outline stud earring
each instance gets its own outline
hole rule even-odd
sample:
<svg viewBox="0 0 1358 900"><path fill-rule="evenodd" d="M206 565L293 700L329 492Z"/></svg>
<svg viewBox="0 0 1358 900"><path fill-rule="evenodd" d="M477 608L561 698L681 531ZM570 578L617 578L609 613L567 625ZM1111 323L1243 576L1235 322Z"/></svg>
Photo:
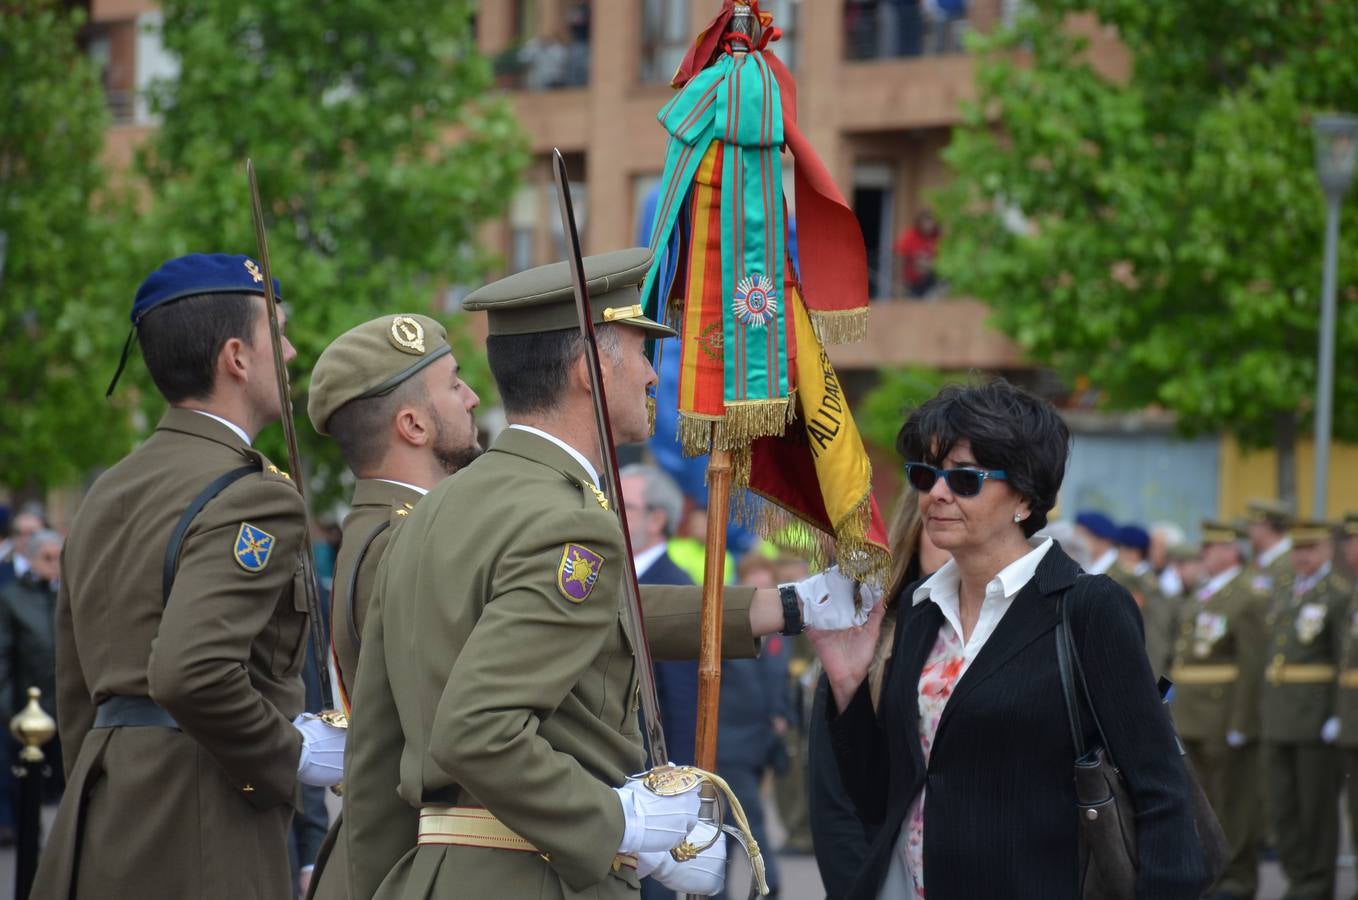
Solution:
<svg viewBox="0 0 1358 900"><path fill-rule="evenodd" d="M1023 516L1016 512L1013 518L1014 523L1019 523L1023 520Z"/></svg>

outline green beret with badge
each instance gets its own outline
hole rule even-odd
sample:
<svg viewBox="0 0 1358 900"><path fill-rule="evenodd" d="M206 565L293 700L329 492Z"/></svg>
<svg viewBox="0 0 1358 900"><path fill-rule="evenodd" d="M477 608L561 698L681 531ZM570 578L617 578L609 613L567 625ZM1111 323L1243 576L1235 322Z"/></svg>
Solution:
<svg viewBox="0 0 1358 900"><path fill-rule="evenodd" d="M525 270L480 288L464 299L463 308L469 311L486 311L491 336L528 334L574 329L580 326L569 263L559 262ZM652 252L646 247L637 247L584 257L582 263L595 325L615 323L642 328L651 338L675 337L674 330L645 316L641 306L640 286L652 262Z"/></svg>
<svg viewBox="0 0 1358 900"><path fill-rule="evenodd" d="M1201 539L1204 546L1212 544L1231 543L1239 540L1242 536L1240 530L1231 524L1219 521L1205 520L1201 523Z"/></svg>
<svg viewBox="0 0 1358 900"><path fill-rule="evenodd" d="M387 394L432 363L451 352L446 329L433 318L417 314L385 315L359 325L336 338L321 354L312 373L307 407L308 415L317 433L325 435L328 421L335 412L349 402Z"/></svg>

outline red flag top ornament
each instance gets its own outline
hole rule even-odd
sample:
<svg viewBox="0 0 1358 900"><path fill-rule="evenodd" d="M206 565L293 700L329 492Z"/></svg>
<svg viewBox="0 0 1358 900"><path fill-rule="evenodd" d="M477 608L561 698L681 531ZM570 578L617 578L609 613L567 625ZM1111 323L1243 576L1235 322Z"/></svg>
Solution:
<svg viewBox="0 0 1358 900"><path fill-rule="evenodd" d="M848 575L879 581L890 566L885 529L871 492L871 466L823 343L862 339L868 322L866 254L859 223L795 121L796 93L791 73L767 46L781 35L755 1L746 4L759 25L755 39L731 28L737 3L726 0L720 13L700 34L671 81L678 92L657 116L670 135L652 232L655 261L641 289L645 313L680 330L679 438L686 455L726 449L732 453L735 487L748 489L757 499L743 513L760 531L822 563L832 556ZM798 220L800 272L789 257L782 171L784 149L791 155Z"/></svg>

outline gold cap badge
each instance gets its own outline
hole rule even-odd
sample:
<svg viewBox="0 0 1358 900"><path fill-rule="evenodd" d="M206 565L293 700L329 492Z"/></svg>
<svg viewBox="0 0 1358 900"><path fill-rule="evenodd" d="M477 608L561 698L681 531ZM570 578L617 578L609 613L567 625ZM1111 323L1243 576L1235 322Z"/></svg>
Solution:
<svg viewBox="0 0 1358 900"><path fill-rule="evenodd" d="M245 267L255 283L262 283L264 279L261 271L256 263L252 259L247 259L243 262Z"/></svg>
<svg viewBox="0 0 1358 900"><path fill-rule="evenodd" d="M415 319L409 316L396 316L392 321L389 333L392 344L404 352L414 355L423 355L426 351L423 326Z"/></svg>

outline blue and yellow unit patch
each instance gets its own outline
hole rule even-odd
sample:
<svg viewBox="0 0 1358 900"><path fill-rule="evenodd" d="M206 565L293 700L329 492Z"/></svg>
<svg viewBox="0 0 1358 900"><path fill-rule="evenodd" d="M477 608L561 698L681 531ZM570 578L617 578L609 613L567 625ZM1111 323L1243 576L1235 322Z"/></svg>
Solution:
<svg viewBox="0 0 1358 900"><path fill-rule="evenodd" d="M604 560L602 556L579 544L569 543L564 547L561 561L558 568L557 579L558 588L567 599L574 603L582 603L590 594L597 583Z"/></svg>
<svg viewBox="0 0 1358 900"><path fill-rule="evenodd" d="M240 526L234 546L234 556L237 563L248 572L258 573L264 570L271 555L275 542L274 536L253 525L243 522Z"/></svg>

